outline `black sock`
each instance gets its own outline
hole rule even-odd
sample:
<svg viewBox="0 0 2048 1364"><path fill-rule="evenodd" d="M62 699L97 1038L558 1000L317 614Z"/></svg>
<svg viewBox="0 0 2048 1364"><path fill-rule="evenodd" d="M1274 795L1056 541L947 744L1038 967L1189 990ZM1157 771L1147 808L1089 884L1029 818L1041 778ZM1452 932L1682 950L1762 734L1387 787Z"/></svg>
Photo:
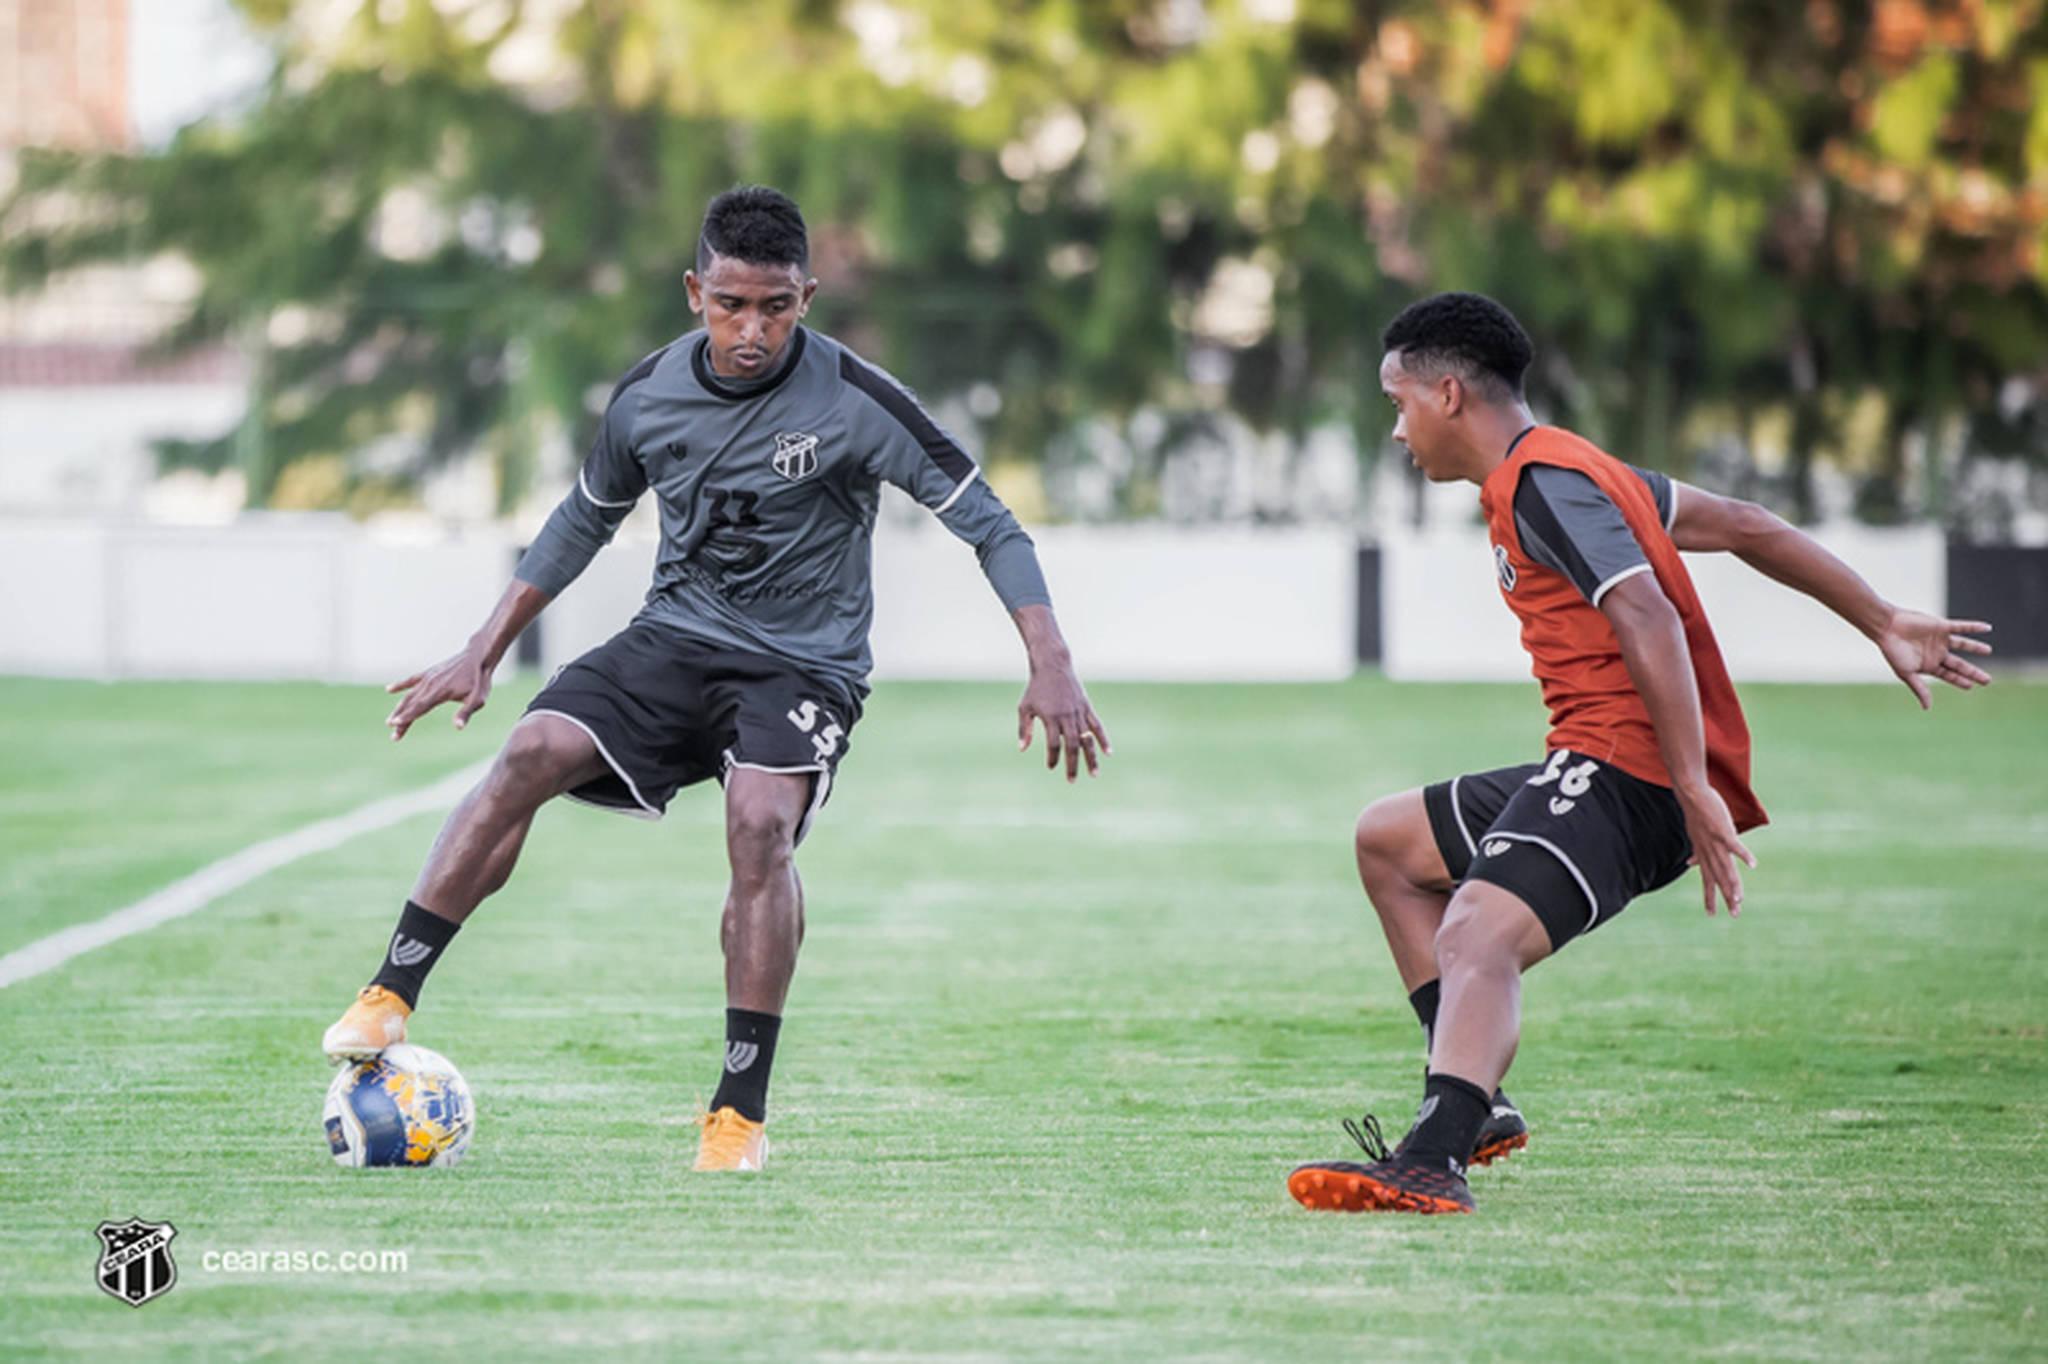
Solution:
<svg viewBox="0 0 2048 1364"><path fill-rule="evenodd" d="M1425 1057L1433 1044L1433 1036L1440 1000L1440 979L1432 979L1414 990L1409 996L1409 1001L1417 1016L1423 1030L1425 1042Z"/></svg>
<svg viewBox="0 0 2048 1364"><path fill-rule="evenodd" d="M1426 1065L1424 1073L1427 1077L1427 1056L1433 1045L1433 1036L1440 1000L1441 979L1433 979L1415 989L1409 996L1409 1001L1421 1024L1424 1033ZM1503 1090L1496 1089L1493 1096L1494 1101L1504 1100Z"/></svg>
<svg viewBox="0 0 2048 1364"><path fill-rule="evenodd" d="M412 901L407 900L387 949L385 960L371 982L399 996L409 1008L416 1007L419 991L442 952L460 927L457 922L442 918Z"/></svg>
<svg viewBox="0 0 2048 1364"><path fill-rule="evenodd" d="M1456 1076L1433 1072L1427 1076L1424 1101L1415 1127L1406 1140L1407 1154L1437 1163L1449 1158L1460 1174L1469 1160L1479 1132L1491 1112L1488 1094L1469 1082Z"/></svg>
<svg viewBox="0 0 2048 1364"><path fill-rule="evenodd" d="M750 1121L764 1122L767 1089L781 1020L780 1016L736 1008L727 1008L725 1061L721 1080L710 1106L712 1112L731 1106Z"/></svg>

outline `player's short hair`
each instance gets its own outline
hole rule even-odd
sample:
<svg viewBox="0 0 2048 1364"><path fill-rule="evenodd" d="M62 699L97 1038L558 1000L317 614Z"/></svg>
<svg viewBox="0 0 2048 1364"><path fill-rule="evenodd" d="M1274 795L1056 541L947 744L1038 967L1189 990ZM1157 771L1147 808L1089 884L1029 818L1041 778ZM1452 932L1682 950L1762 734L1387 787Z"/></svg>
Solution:
<svg viewBox="0 0 2048 1364"><path fill-rule="evenodd" d="M697 247L696 268L700 273L709 267L713 253L757 265L794 265L808 271L809 261L807 229L799 208L788 196L773 188L757 185L740 185L716 195L707 208Z"/></svg>
<svg viewBox="0 0 2048 1364"><path fill-rule="evenodd" d="M1534 357L1533 344L1514 316L1495 300L1475 293L1445 292L1422 299L1404 308L1382 332L1383 348L1401 353L1403 368L1418 374L1452 373L1502 400L1522 397L1523 377Z"/></svg>

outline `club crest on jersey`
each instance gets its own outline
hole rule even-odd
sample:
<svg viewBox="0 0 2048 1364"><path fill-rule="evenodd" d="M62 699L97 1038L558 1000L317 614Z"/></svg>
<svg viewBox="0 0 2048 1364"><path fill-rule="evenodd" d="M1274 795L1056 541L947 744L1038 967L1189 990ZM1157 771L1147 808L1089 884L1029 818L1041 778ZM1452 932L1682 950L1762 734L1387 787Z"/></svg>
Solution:
<svg viewBox="0 0 2048 1364"><path fill-rule="evenodd" d="M772 460L775 471L787 480L798 481L816 472L818 465L817 453L818 437L814 434L777 432L774 437L775 448Z"/></svg>
<svg viewBox="0 0 2048 1364"><path fill-rule="evenodd" d="M1497 543L1493 547L1498 576L1504 592L1513 592L1517 581L1517 572L1505 547Z"/></svg>
<svg viewBox="0 0 2048 1364"><path fill-rule="evenodd" d="M170 1223L149 1223L137 1217L121 1222L103 1221L96 1230L104 1248L96 1270L96 1279L102 1290L133 1307L139 1307L168 1291L177 1282L177 1270L168 1248L177 1231Z"/></svg>

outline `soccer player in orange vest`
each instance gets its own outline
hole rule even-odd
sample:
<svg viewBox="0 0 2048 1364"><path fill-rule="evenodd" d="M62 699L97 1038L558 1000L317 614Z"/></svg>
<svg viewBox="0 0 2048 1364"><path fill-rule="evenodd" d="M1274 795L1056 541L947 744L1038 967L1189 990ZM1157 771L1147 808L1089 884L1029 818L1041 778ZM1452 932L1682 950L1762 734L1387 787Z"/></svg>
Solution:
<svg viewBox="0 0 2048 1364"><path fill-rule="evenodd" d="M1929 677L1966 691L1991 679L1964 655L1989 653L1985 622L1949 620L1892 605L1826 549L1760 506L1708 493L1621 462L1571 432L1535 423L1522 388L1534 348L1510 312L1485 296L1447 292L1411 304L1385 329L1380 381L1398 416L1393 433L1429 480L1477 483L1503 598L1516 616L1551 718L1546 761L1474 774L1377 800L1362 813L1355 832L1358 869L1423 1028L1429 1059L1424 1098L1414 1128L1389 1152L1374 1119L1346 1126L1371 1161L1303 1164L1289 1176L1289 1190L1305 1207L1346 1211L1471 1212L1466 1172L1528 1143L1526 1123L1498 1087L1517 1050L1521 973L1697 864L1707 913L1741 911L1740 864L1756 865L1739 836L1767 819L1749 784L1749 735L1738 700L1679 551L1723 551L1820 602L1861 630L1926 709Z"/></svg>

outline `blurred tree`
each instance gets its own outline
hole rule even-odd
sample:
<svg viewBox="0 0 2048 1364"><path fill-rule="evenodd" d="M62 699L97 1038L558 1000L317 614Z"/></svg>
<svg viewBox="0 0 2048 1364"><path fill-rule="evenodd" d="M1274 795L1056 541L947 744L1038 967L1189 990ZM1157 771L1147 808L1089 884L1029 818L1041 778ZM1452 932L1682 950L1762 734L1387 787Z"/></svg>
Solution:
<svg viewBox="0 0 2048 1364"><path fill-rule="evenodd" d="M1539 381L1570 419L1651 464L1682 462L1672 444L1686 410L1701 403L1790 405L1785 498L1802 518L1815 511L1808 464L1817 455L1866 466L1861 510L1886 519L1914 502L1940 511L1943 433L1960 408L1987 415L2005 377L2048 379L2048 33L2038 0L1781 5L1643 0L1493 1L1387 18L1359 79L1394 112L1413 99L1418 116L1394 118L1381 144L1427 207L1394 218L1433 284L1464 280L1513 300L1549 345ZM1879 394L1884 418L1876 452L1851 450L1851 413L1864 393ZM1906 449L1925 449L1919 494L1907 486Z"/></svg>
<svg viewBox="0 0 2048 1364"><path fill-rule="evenodd" d="M1704 428L1734 428L1747 445L1787 412L1785 450L1759 487L1811 516L1813 458L1856 469L1866 515L1937 508L1958 429L1986 449L2039 427L2014 407L2012 380L2048 381L2048 32L2040 1L1480 0L1398 4L1328 0L760 0L741 9L711 0L371 0L358 6L240 0L281 54L268 98L246 115L193 126L161 153L112 158L30 155L0 220L0 272L17 289L84 262L175 250L199 264L206 288L167 346L233 338L259 357L259 400L243 429L168 456L215 467L240 460L258 500L273 499L286 466L317 459L330 474L286 485L359 504L460 453L488 450L509 507L551 433L583 432L609 378L689 323L680 288L704 200L740 177L782 185L807 208L824 290L817 319L936 396L965 396L993 460L1103 459L1118 510L1155 508L1162 460L1230 413L1299 450L1310 427L1337 421L1376 452L1387 422L1374 374L1379 326L1406 298L1435 287L1481 288L1510 302L1538 335L1543 403L1630 458L1684 469Z"/></svg>

